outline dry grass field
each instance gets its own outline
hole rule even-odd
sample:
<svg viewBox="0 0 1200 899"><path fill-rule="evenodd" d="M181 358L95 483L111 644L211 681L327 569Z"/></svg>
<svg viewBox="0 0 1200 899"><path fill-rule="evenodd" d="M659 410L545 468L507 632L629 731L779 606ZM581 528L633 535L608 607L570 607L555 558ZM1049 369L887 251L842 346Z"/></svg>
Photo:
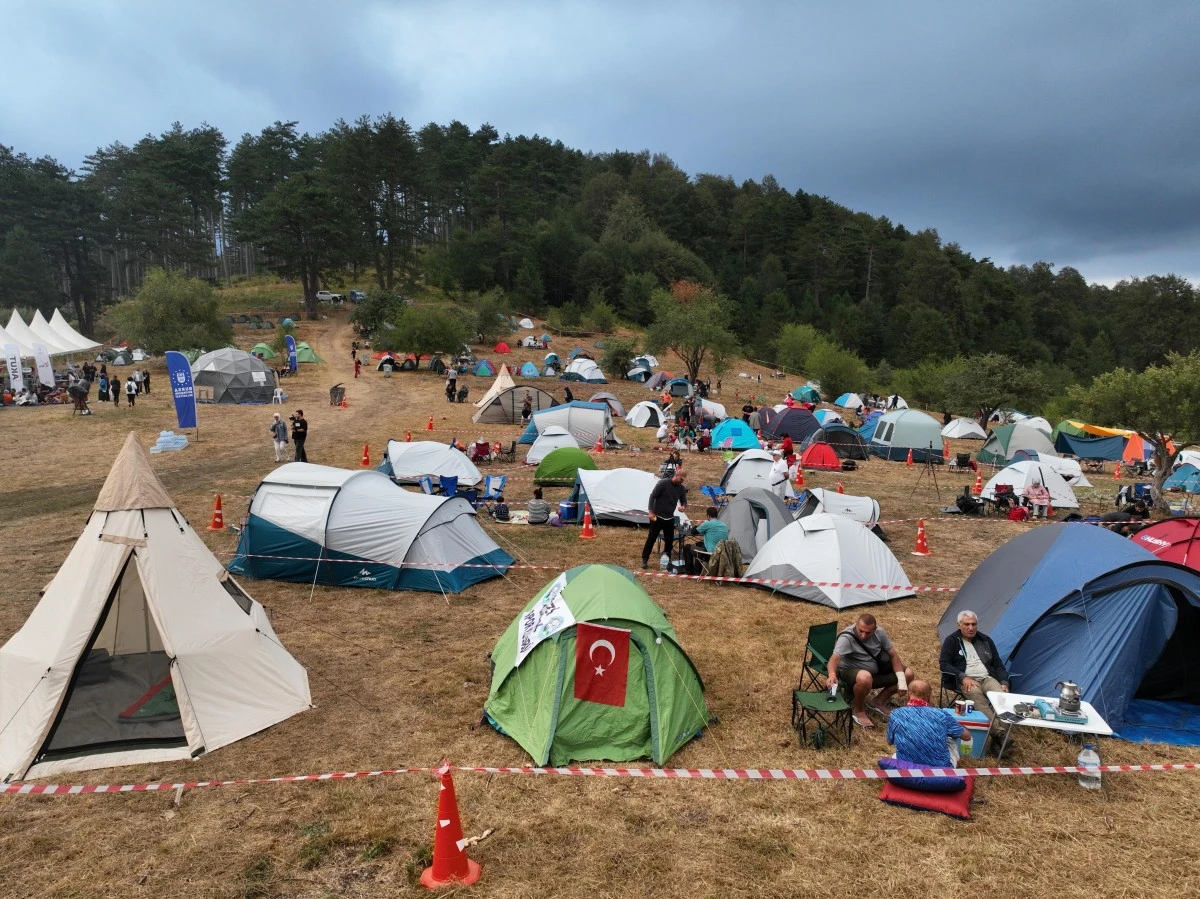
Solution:
<svg viewBox="0 0 1200 899"><path fill-rule="evenodd" d="M1196 774L1106 775L1103 794L1086 793L1069 777L983 779L970 823L884 806L872 782L661 782L462 774L455 779L467 835L495 832L471 850L485 870L472 895L504 897L686 896L1091 897L1171 897L1200 895L1200 848L1190 834L1197 818ZM308 668L316 709L197 761L72 775L71 782L102 783L220 779L456 763L510 766L529 763L519 746L479 722L488 687L487 653L519 609L559 568L590 561L637 566L642 535L632 529L604 527L595 541L579 541L576 530L484 525L521 563L555 570L517 570L456 596L244 582L268 611L283 643ZM341 897L417 895L416 877L431 848L437 786L426 774L355 781L193 790L173 810L168 793L50 798L0 797L0 884L8 897ZM835 617L831 610L753 589L649 577L641 582L668 614L702 676L715 723L668 762L679 767L867 767L887 752L882 728L857 732L850 751L801 747L789 724L790 692L798 678L807 627ZM175 422L161 362L154 366L154 393L132 409L104 407L88 418L72 417L68 407L0 411L1 640L18 629L77 538L109 466L131 429L146 447ZM355 468L367 442L375 464L388 438L421 437L432 412L438 438L512 440L519 428L472 425L473 406L446 404L440 378L430 372L353 376L345 311L298 331L325 360L286 380L287 412L302 407L311 423L308 451L312 462ZM244 516L248 496L274 462L267 429L273 407L200 407L200 443L152 458L155 471L213 551L226 561L237 538L204 530L219 491L228 522ZM994 521L928 521L932 557L912 557L913 522L884 525L913 584L956 586L995 548L1031 525ZM875 495L889 520L935 515L967 478L940 471L941 501L916 470L875 460L841 477L848 493ZM930 593L873 609L918 673L936 676L936 628L949 594ZM1200 761L1200 751L1105 740L1100 749L1106 762ZM1014 758L1022 764L1072 764L1076 750L1055 734L1022 734ZM652 431L620 426L619 435L641 450L604 454L598 464L658 469ZM689 459L694 510L701 507L698 485L717 482L722 462L712 456ZM489 468L511 473L508 496L519 507L533 487L519 463ZM607 387L629 405L649 395L641 386L618 381ZM751 382L727 375L720 401L730 407ZM790 383L762 375L761 394L776 403ZM346 382L349 409L330 408L328 387ZM1100 481L1091 501L1107 503L1112 483ZM248 348L262 334L238 329L237 341ZM507 361L541 358L543 351L517 350ZM491 379L468 378L475 400ZM840 477L819 474L808 482L831 487Z"/></svg>

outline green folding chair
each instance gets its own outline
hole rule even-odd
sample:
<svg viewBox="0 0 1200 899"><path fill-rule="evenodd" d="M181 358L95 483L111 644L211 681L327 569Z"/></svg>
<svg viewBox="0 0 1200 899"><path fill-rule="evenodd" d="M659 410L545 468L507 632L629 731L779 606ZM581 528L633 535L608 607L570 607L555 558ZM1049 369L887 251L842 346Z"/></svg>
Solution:
<svg viewBox="0 0 1200 899"><path fill-rule="evenodd" d="M807 686L814 690L824 690L829 659L832 654L838 635L838 623L836 620L825 624L814 625L809 628L804 662L799 687L802 692Z"/></svg>

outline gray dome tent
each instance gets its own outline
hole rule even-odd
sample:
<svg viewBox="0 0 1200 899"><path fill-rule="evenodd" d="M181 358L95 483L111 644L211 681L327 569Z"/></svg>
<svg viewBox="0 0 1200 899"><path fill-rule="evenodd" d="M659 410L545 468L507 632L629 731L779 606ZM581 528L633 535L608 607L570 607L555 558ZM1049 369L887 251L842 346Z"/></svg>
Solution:
<svg viewBox="0 0 1200 899"><path fill-rule="evenodd" d="M273 370L261 360L242 350L226 347L200 356L192 365L193 380L196 386L211 388L213 403L263 404L270 403L275 389L275 379Z"/></svg>

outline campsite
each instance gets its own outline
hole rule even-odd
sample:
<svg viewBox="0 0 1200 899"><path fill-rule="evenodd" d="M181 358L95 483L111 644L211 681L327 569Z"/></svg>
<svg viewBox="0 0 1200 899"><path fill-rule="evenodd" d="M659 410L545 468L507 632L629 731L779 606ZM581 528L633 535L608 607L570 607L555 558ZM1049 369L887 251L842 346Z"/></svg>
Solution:
<svg viewBox="0 0 1200 899"><path fill-rule="evenodd" d="M1000 545L1047 527L1087 527L938 515L975 473L939 470L937 488L915 468L874 455L851 471L805 470L807 485L824 489L822 507L788 527L819 529L843 489L867 523L879 523L914 595L877 604L871 596L812 601L759 588L683 579L637 569L644 529L618 511L598 523L596 539L580 540L580 530L477 521L498 556L515 560L501 575L444 589L429 577L415 589L382 589L306 575L285 580L237 575L238 585L263 608L281 645L307 671L312 707L189 761L156 761L57 775L59 783L149 784L457 765L517 767L535 764L526 730L507 736L481 719L495 685L488 654L502 648L519 614L563 572L581 565L619 565L665 615L677 643L658 650L659 666L691 663L702 686L707 725L661 761L667 768L871 768L887 750L883 727L856 731L850 748L804 746L789 722L789 696L799 680L808 627L834 620L846 627L866 601L916 672L937 677L939 623L958 589ZM937 897L973 892L1010 896L1183 895L1200 891L1200 849L1180 836L1195 818L1195 773L1105 774L1103 795L1084 793L1070 775L980 778L970 823L882 804L876 781L797 782L697 781L455 772L455 787L467 837L490 833L468 849L485 873L469 892L479 896L636 894L651 877L662 884L654 895L845 895L850 875L856 894ZM415 878L429 862L438 784L428 772L329 782L224 786L122 796L0 797L0 875L28 895L415 896ZM361 465L365 444L374 470L388 448L409 443L539 440L537 420L603 430L623 441L586 454L597 470L636 469L656 475L662 459L652 428L630 427L602 402L537 414L528 428L507 414L474 422L475 405L445 402L442 377L426 369L353 378L347 313L336 309L324 320L304 323L303 336L319 359L285 380L286 405L209 404L199 407L200 439L179 452L144 457L194 534L223 566L235 560L241 538L230 530L208 530L216 494L222 495L225 522L242 526L270 486L300 483L273 460L268 425L272 410L303 408L310 424L307 490L354 484L366 503L403 488ZM0 631L6 639L21 628L77 541L129 433L143 449L175 422L169 396L156 394L134 408L74 418L64 406L0 412L7 439L0 453L10 476L3 489L6 590L0 596ZM1100 743L1105 764L1200 762L1199 748L1107 739ZM1053 732L1021 733L1011 765L1073 765L1077 749ZM702 485L720 485L726 463L716 452L685 454L691 519L703 517ZM482 476L504 474L509 505L521 510L535 487L522 443L515 461L482 463ZM1074 490L1084 511L1110 508L1117 485L1108 474ZM638 381L610 378L604 388L630 410L653 395ZM766 402L778 402L795 383L767 380L767 369L740 361ZM544 490L552 507L569 498L575 478L555 475ZM541 363L546 352L514 343L505 364ZM718 401L736 409L749 388L728 377ZM917 517L923 517L932 555L911 555ZM483 397L495 378L465 374L473 397ZM535 386L562 401L562 380L517 380ZM905 844L881 856L876 839L901 833ZM632 626L643 638L656 612L643 608ZM734 490L759 486L749 460ZM345 384L346 407L329 405L329 387ZM954 439L950 453L979 451L979 441ZM548 672L554 656L547 647L531 670ZM1174 868L1169 889L1159 878L1163 858ZM986 863L998 849L1019 863ZM648 748L631 767L656 765ZM330 538L329 552L360 552ZM166 384L161 358L147 366ZM888 455L900 426L880 441ZM321 474L320 465L362 474ZM1040 866L1035 884L1022 869ZM1102 873L1080 880L1080 866Z"/></svg>

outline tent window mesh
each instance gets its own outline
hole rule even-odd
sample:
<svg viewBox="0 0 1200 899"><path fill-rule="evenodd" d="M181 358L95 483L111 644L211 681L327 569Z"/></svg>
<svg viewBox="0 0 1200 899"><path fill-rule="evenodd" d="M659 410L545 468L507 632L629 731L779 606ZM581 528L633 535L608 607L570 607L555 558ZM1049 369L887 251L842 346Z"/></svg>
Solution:
<svg viewBox="0 0 1200 899"><path fill-rule="evenodd" d="M221 583L226 592L232 597L246 615L250 614L252 606L252 601L249 597L232 578L226 577Z"/></svg>
<svg viewBox="0 0 1200 899"><path fill-rule="evenodd" d="M110 596L96 631L77 665L58 716L39 756L39 760L141 746L164 746L187 745L172 680L170 663L147 603L132 553Z"/></svg>

